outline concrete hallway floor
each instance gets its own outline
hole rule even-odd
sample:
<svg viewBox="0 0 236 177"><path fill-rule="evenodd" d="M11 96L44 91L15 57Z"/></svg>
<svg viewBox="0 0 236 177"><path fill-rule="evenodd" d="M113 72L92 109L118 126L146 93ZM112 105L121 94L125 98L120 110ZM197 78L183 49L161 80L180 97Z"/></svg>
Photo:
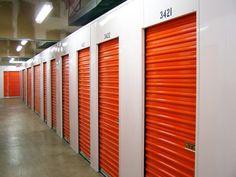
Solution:
<svg viewBox="0 0 236 177"><path fill-rule="evenodd" d="M47 127L45 123L33 112L24 105L21 99L0 99L0 177L99 177L103 176L95 172L83 158L72 150L67 143L66 143L51 130Z"/></svg>

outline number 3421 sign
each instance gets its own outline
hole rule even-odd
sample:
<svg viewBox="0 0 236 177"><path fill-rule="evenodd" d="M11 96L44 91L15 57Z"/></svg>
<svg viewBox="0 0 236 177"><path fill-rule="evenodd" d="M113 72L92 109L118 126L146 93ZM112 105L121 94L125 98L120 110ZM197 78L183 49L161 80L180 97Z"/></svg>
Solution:
<svg viewBox="0 0 236 177"><path fill-rule="evenodd" d="M170 8L160 11L160 19L162 19L170 17L173 15L173 11L172 8Z"/></svg>

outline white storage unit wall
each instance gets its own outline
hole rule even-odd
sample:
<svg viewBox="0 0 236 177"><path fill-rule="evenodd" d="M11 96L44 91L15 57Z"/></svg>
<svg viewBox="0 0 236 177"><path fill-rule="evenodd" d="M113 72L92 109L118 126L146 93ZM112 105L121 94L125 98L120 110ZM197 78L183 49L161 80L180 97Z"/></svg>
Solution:
<svg viewBox="0 0 236 177"><path fill-rule="evenodd" d="M58 43L34 57L47 62L47 86L51 87L50 73L50 60L57 59L57 134L62 137L62 133L61 64L61 57L69 53L70 67L70 106L70 124L71 128L70 135L70 145L77 153L79 149L78 138L79 127L78 124L78 98L74 96L78 94L78 51L85 48L90 48L90 157L90 162L91 166L94 170L99 171L99 140L98 69L98 45L102 43L115 38L119 38L119 177L145 177L145 172L145 81L145 29L158 24L195 12L197 16L197 46L196 69L197 75L196 90L196 131L195 176L202 177L202 176L227 177L235 176L236 143L232 139L236 135L234 126L236 114L234 110L236 97L236 84L233 76L236 74L235 65L235 53L233 47L236 41L235 37L236 26L233 22L236 16L235 8L235 2L231 0L225 2L218 0L213 2L209 0L201 0L197 1L189 0L174 1L170 0L165 1L157 0L129 0L85 26ZM48 125L51 128L51 89L47 88L47 99ZM43 112L43 106L41 106L41 112ZM223 11L224 16L219 12Z"/></svg>

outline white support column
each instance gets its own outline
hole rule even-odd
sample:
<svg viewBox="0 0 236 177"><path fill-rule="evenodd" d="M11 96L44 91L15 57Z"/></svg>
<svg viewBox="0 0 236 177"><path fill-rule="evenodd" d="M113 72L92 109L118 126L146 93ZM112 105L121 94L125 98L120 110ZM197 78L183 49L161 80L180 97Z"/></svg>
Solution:
<svg viewBox="0 0 236 177"><path fill-rule="evenodd" d="M42 76L44 76L43 72L44 74L43 62L41 62L40 65L40 117L43 122L44 120L44 77Z"/></svg>
<svg viewBox="0 0 236 177"><path fill-rule="evenodd" d="M34 111L34 68L33 63L32 61L31 70L31 110Z"/></svg>
<svg viewBox="0 0 236 177"><path fill-rule="evenodd" d="M56 59L56 90L56 101L57 99L56 108L56 131L58 135L62 138L63 138L63 130L62 113L62 57L60 56L59 55Z"/></svg>
<svg viewBox="0 0 236 177"><path fill-rule="evenodd" d="M52 107L51 92L51 60L47 60L47 64L45 65L47 65L46 69L48 70L46 72L47 76L46 74L47 82L47 107L46 105L47 109L47 124L49 128L52 128Z"/></svg>
<svg viewBox="0 0 236 177"><path fill-rule="evenodd" d="M77 51L71 51L69 54L70 65L69 66L69 102L70 108L69 106L70 124L70 145L75 152L78 153L79 148L78 145L78 62Z"/></svg>
<svg viewBox="0 0 236 177"><path fill-rule="evenodd" d="M90 122L91 120L90 127L90 135L91 155L90 160L91 166L92 168L97 171L99 170L99 142L98 137L99 139L98 128L99 123L98 120L98 47L96 43L96 29L95 25L97 24L92 24L91 27L91 38L90 57Z"/></svg>
<svg viewBox="0 0 236 177"><path fill-rule="evenodd" d="M28 105L28 79L27 68L25 68L26 76L25 80L26 78L26 94L25 101L25 105Z"/></svg>
<svg viewBox="0 0 236 177"><path fill-rule="evenodd" d="M21 70L20 73L20 97L23 101L23 70Z"/></svg>

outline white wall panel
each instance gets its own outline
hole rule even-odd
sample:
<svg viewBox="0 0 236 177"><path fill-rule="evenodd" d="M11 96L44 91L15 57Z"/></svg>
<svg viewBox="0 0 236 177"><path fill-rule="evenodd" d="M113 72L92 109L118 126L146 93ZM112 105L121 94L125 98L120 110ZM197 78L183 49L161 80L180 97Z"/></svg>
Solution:
<svg viewBox="0 0 236 177"><path fill-rule="evenodd" d="M200 9L199 13L200 25L200 78L199 113L199 129L198 152L197 173L199 177L208 177L212 176L217 177L232 177L236 176L236 170L235 166L236 162L236 140L235 142L236 130L235 126L236 124L236 81L235 77L236 73L236 54L235 50L236 42L236 25L235 21L236 17L236 0L230 0L224 1L218 0L214 1L210 0L200 0Z"/></svg>
<svg viewBox="0 0 236 177"><path fill-rule="evenodd" d="M143 98L144 94L143 83L143 75L144 71L143 64L143 35L140 18L142 18L141 13L141 5L139 1L135 1L122 9L121 14L123 25L121 25L123 28L119 37L120 41L120 63L119 61L120 69L119 67L120 73L120 115L120 176L125 177L135 176L136 177L144 177L144 133L143 129L144 125L144 116Z"/></svg>
<svg viewBox="0 0 236 177"><path fill-rule="evenodd" d="M52 128L52 107L51 92L51 64L50 60L47 60L47 73L46 71L47 76L46 74L47 80L47 124L49 128Z"/></svg>
<svg viewBox="0 0 236 177"><path fill-rule="evenodd" d="M26 81L26 92L25 105L29 104L28 103L28 78L27 69L25 67L26 75L26 79L25 77Z"/></svg>
<svg viewBox="0 0 236 177"><path fill-rule="evenodd" d="M69 90L69 102L70 108L69 112L70 120L70 145L74 151L78 153L78 148L79 150L78 143L78 95L78 69L77 52L75 51L69 53L70 66L69 71L69 81L70 85Z"/></svg>
<svg viewBox="0 0 236 177"><path fill-rule="evenodd" d="M98 171L99 169L99 162L98 137L99 139L98 132L98 83L98 48L96 42L96 24L92 24L91 27L91 38L90 57L90 85L91 83L90 92L90 147L91 145L90 154L90 160L91 166L94 170Z"/></svg>
<svg viewBox="0 0 236 177"><path fill-rule="evenodd" d="M62 138L63 138L63 132L62 115L62 59L61 57L57 57L56 60L56 87L56 98L57 102L56 109L56 131L58 135Z"/></svg>
<svg viewBox="0 0 236 177"><path fill-rule="evenodd" d="M40 117L43 122L44 120L44 79L43 75L44 77L43 72L43 63L41 59L40 68Z"/></svg>
<svg viewBox="0 0 236 177"><path fill-rule="evenodd" d="M20 96L23 101L23 71L20 71Z"/></svg>
<svg viewBox="0 0 236 177"><path fill-rule="evenodd" d="M33 62L31 65L31 110L34 111L34 71Z"/></svg>
<svg viewBox="0 0 236 177"><path fill-rule="evenodd" d="M3 69L1 65L0 70L0 84L1 82L0 89L0 98L4 98L4 78Z"/></svg>

